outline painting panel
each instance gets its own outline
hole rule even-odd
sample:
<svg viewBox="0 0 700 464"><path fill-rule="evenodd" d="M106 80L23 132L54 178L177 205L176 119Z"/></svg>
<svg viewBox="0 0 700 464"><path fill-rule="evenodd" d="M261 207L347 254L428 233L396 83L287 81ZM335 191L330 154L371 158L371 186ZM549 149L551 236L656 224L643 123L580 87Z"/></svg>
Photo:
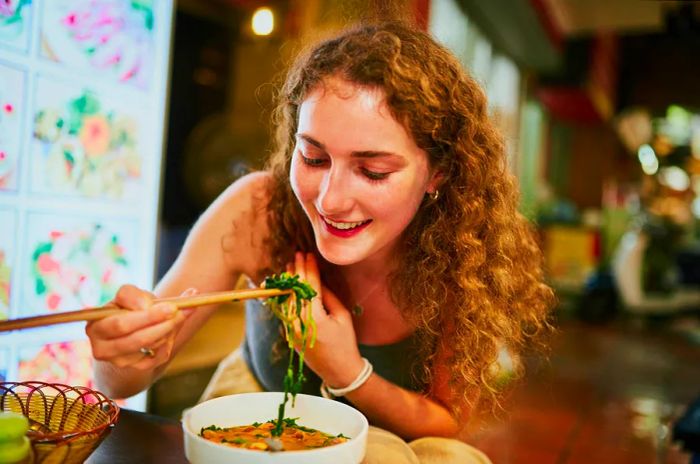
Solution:
<svg viewBox="0 0 700 464"><path fill-rule="evenodd" d="M124 103L86 88L80 88L45 78L40 78L36 89L33 134L31 146L31 159L32 191L39 193L77 195L84 197L126 201L138 199L143 188L142 168L144 161L143 133L146 123L141 116L143 112L128 108Z"/></svg>
<svg viewBox="0 0 700 464"><path fill-rule="evenodd" d="M101 77L107 77L117 82L130 84L142 89L149 87L153 72L153 55L155 51L154 25L155 23L154 0L52 0L46 2L42 16L41 33L41 53L45 58L62 64L72 69L80 69Z"/></svg>
<svg viewBox="0 0 700 464"><path fill-rule="evenodd" d="M137 223L129 221L103 221L92 218L68 217L64 215L44 214L32 214L28 217L26 248L22 257L28 265L22 284L22 303L19 316L27 316L104 305L112 299L121 285L133 280L135 261L139 252L136 248Z"/></svg>
<svg viewBox="0 0 700 464"><path fill-rule="evenodd" d="M40 381L50 383L60 383L77 386L93 387L92 362L91 348L88 340L79 340L40 344L32 344L20 346L18 350L18 381Z"/></svg>
<svg viewBox="0 0 700 464"><path fill-rule="evenodd" d="M21 122L26 110L25 94L25 74L21 71L0 63L0 192L4 190L16 190L18 178L18 165L21 143Z"/></svg>
<svg viewBox="0 0 700 464"><path fill-rule="evenodd" d="M0 48L8 48L26 52L28 49L31 30L31 19L34 7L31 0L7 0L0 2Z"/></svg>

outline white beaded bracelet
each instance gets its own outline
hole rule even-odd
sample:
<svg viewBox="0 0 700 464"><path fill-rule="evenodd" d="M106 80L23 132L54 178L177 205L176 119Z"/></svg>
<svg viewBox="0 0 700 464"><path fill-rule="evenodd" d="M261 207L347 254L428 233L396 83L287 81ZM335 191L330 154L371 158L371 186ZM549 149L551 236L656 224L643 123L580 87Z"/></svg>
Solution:
<svg viewBox="0 0 700 464"><path fill-rule="evenodd" d="M335 397L342 397L362 386L369 378L373 371L373 366L367 359L363 357L364 364L363 368L357 378L346 387L342 388L334 388L327 386L325 382L323 382L320 388L321 393L324 398L331 399Z"/></svg>

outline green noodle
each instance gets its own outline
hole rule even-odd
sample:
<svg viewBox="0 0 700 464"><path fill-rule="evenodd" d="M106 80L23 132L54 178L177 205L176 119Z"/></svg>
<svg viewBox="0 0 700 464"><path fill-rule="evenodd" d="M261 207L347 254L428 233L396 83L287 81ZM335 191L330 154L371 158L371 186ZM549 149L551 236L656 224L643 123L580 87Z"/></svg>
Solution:
<svg viewBox="0 0 700 464"><path fill-rule="evenodd" d="M272 432L272 436L281 436L283 427L285 408L290 394L292 398L292 405L294 405L296 394L300 392L306 379L303 373L304 355L307 346L313 347L316 337L316 326L312 316L310 307L303 318L303 309L317 293L308 283L299 280L299 276L284 272L278 275L266 277L263 286L267 288L275 288L285 290L293 290L293 298L289 295L284 295L268 298L267 304L273 313L283 324L290 353L287 370L283 382L284 398L278 409L278 418L275 422L275 428ZM300 334L295 331L294 324L297 320L299 324ZM298 357L297 368L295 372L295 357ZM300 347L297 355L295 347Z"/></svg>

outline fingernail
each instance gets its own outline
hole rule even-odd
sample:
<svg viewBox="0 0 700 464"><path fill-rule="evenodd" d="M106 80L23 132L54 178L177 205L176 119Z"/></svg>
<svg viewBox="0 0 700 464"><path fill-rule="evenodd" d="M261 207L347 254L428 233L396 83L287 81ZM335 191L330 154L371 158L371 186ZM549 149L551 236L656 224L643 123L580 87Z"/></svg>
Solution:
<svg viewBox="0 0 700 464"><path fill-rule="evenodd" d="M191 296L197 294L197 289L193 287L189 288L182 293L182 296Z"/></svg>

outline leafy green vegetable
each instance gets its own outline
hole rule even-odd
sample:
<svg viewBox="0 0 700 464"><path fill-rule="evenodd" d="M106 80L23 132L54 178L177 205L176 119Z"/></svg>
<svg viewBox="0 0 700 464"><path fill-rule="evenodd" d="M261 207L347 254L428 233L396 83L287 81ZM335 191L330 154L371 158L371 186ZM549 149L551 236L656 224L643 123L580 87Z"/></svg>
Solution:
<svg viewBox="0 0 700 464"><path fill-rule="evenodd" d="M248 440L246 440L240 437L237 437L230 440L224 438L221 442L224 443L245 444L248 443Z"/></svg>
<svg viewBox="0 0 700 464"><path fill-rule="evenodd" d="M200 435L204 435L204 431L214 431L214 432L223 430L223 429L215 425L211 425L207 427L202 427L200 431Z"/></svg>
<svg viewBox="0 0 700 464"><path fill-rule="evenodd" d="M287 426L296 425L293 419L284 419L284 412L288 397L291 393L293 406L296 395L301 389L306 379L303 373L304 355L307 346L313 347L316 337L316 326L310 310L303 314L303 309L318 293L307 283L299 280L299 276L284 272L280 274L266 277L263 284L265 288L274 288L293 291L293 298L289 295L282 295L268 299L267 304L273 313L283 324L290 352L287 370L283 381L284 399L278 409L278 418L275 422L275 428L272 432L272 436L281 436L283 424ZM295 369L296 346L300 347L298 354L297 369ZM299 324L299 336L295 330L294 324L297 320Z"/></svg>

